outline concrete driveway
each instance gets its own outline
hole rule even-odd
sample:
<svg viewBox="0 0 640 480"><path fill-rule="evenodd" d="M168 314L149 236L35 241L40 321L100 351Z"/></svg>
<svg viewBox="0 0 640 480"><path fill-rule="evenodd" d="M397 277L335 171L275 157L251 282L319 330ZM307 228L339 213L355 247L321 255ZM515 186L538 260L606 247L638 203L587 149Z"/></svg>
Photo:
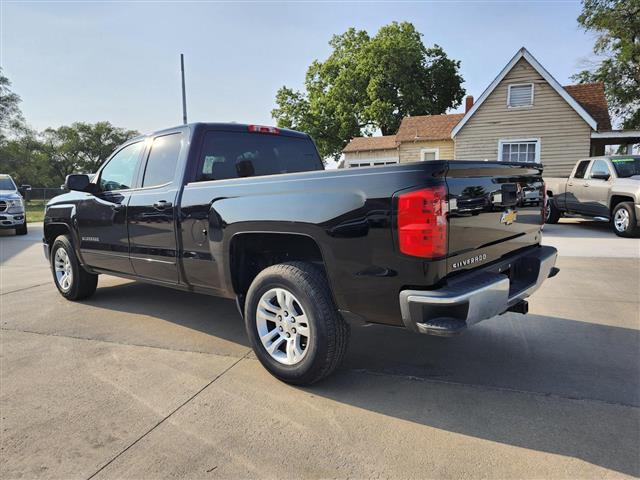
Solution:
<svg viewBox="0 0 640 480"><path fill-rule="evenodd" d="M489 320L457 338L445 339L415 335L396 328L372 326L354 328L347 361L335 375L312 388L294 388L272 379L253 357L233 302L101 276L96 296L79 303L66 302L55 290L39 244L42 229L33 225L27 238L0 234L0 398L1 420L0 475L3 479L20 478L339 478L512 477L594 478L640 476L640 240L617 239L605 225L572 220L546 227L545 242L559 247L561 275L548 281L531 301L531 313L525 317L512 314Z"/></svg>

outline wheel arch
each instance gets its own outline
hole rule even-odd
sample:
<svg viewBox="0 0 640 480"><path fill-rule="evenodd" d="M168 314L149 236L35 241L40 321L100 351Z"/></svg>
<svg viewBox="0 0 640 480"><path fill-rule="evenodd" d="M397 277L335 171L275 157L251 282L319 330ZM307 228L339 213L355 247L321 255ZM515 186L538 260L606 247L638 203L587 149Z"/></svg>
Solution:
<svg viewBox="0 0 640 480"><path fill-rule="evenodd" d="M629 195L625 194L612 194L609 201L609 210L612 215L614 210L619 203L628 202L634 203L635 201L633 197Z"/></svg>
<svg viewBox="0 0 640 480"><path fill-rule="evenodd" d="M246 294L252 282L261 271L270 266L289 261L303 261L315 264L321 268L327 273L324 258L319 245L310 235L299 233L245 232L234 234L229 245L231 283L237 298L238 308L243 311ZM330 286L330 281L327 274L327 279Z"/></svg>

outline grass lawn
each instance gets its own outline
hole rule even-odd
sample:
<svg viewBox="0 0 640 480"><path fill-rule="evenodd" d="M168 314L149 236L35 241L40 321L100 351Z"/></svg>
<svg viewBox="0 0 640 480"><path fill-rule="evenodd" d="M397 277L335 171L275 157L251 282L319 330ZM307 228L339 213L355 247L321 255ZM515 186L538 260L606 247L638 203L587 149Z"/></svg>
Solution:
<svg viewBox="0 0 640 480"><path fill-rule="evenodd" d="M44 214L44 210L45 200L32 200L26 203L26 214L28 223L35 222L43 222Z"/></svg>

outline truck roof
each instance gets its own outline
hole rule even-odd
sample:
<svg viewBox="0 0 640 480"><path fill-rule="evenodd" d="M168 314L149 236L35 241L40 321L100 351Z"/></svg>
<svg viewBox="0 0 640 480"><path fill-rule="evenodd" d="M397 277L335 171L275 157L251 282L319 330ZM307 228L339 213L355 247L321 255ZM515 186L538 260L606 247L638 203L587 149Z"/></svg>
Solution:
<svg viewBox="0 0 640 480"><path fill-rule="evenodd" d="M265 125L250 124L246 124L231 122L195 122L184 125L179 125L172 127L159 130L141 135L135 138L141 138L156 135L183 127L189 127L195 130L204 129L208 129L224 131L239 132L248 132L250 126L256 126L273 128L277 128L280 135L303 138L310 138L308 134L293 130Z"/></svg>

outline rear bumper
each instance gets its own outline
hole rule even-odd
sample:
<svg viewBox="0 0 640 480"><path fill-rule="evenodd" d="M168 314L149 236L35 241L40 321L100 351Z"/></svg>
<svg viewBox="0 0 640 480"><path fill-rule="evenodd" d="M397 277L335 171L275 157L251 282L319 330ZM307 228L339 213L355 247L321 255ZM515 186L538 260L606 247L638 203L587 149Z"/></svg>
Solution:
<svg viewBox="0 0 640 480"><path fill-rule="evenodd" d="M558 270L555 266L558 251L552 247L544 246L531 249L490 266L454 277L445 287L435 290L402 290L399 295L402 318L406 327L415 332L447 336L459 333L471 325L513 309L523 312L523 300L536 291L547 278L556 274Z"/></svg>

